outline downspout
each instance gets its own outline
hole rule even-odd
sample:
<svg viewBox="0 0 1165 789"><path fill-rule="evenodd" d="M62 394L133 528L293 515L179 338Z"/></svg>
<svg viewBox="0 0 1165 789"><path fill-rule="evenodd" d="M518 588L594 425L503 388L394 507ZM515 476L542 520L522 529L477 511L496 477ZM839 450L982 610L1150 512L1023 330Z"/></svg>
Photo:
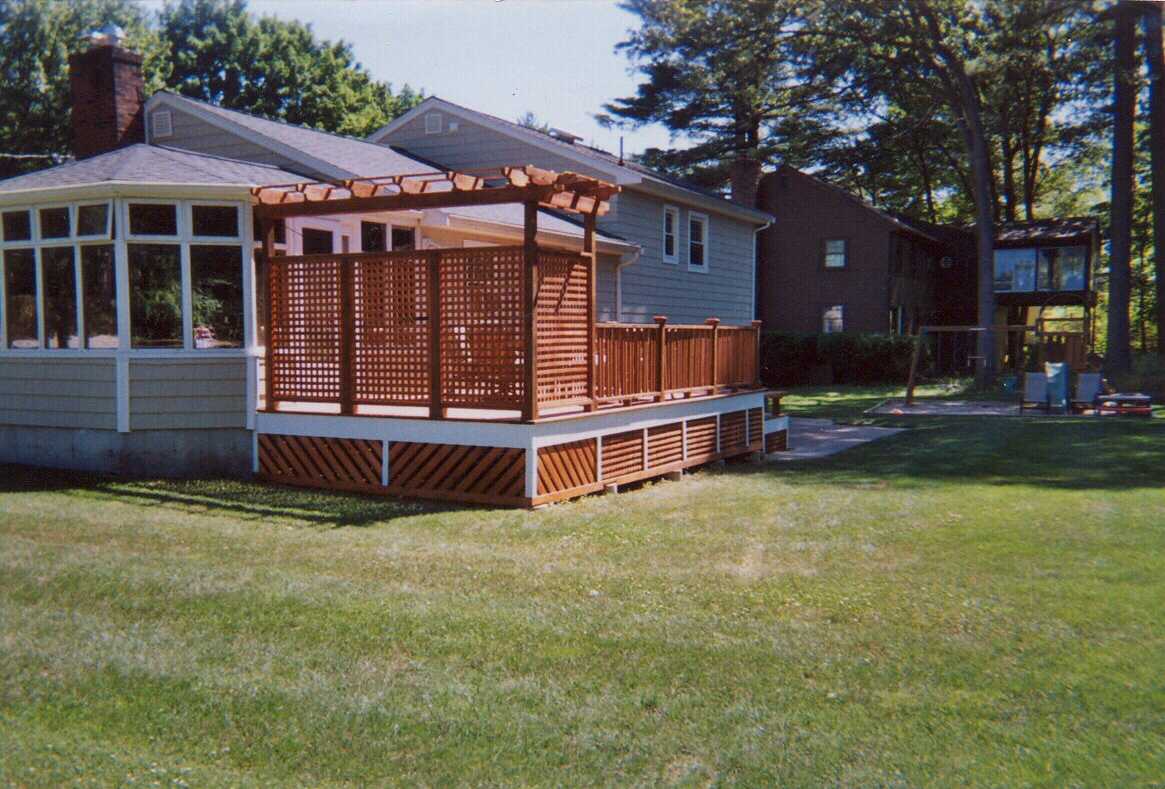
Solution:
<svg viewBox="0 0 1165 789"><path fill-rule="evenodd" d="M754 319L760 319L758 299L757 301L757 279L758 275L757 264L757 250L759 242L758 234L773 225L773 220L768 220L754 231L754 242L752 246L752 261L751 292L752 308Z"/></svg>
<svg viewBox="0 0 1165 789"><path fill-rule="evenodd" d="M622 303L622 297L621 274L623 268L633 264L638 261L642 253L642 249L637 246L634 252L625 254L620 256L620 261L615 268L616 301L615 306L615 318L616 322L623 322Z"/></svg>

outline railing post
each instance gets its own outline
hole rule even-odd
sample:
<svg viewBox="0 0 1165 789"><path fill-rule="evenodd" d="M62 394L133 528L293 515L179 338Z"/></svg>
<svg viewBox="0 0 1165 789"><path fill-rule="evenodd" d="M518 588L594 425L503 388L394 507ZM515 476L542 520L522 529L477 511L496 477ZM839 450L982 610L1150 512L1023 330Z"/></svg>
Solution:
<svg viewBox="0 0 1165 789"><path fill-rule="evenodd" d="M587 410L595 410L597 406L596 393L596 325L596 258L594 236L596 220L594 213L587 213L584 219L583 253L586 258L588 270L587 309L586 327L587 331L587 366L586 395L589 400Z"/></svg>
<svg viewBox="0 0 1165 789"><path fill-rule="evenodd" d="M430 419L438 419L443 417L441 362L441 314L440 291L440 252L436 250L427 252L426 261L428 279L429 347Z"/></svg>
<svg viewBox="0 0 1165 789"><path fill-rule="evenodd" d="M355 307L354 262L350 257L344 256L339 259L340 279L341 342L340 369L340 414L351 415L354 411L354 371L353 367L354 347L354 311Z"/></svg>
<svg viewBox="0 0 1165 789"><path fill-rule="evenodd" d="M528 201L525 205L524 221L523 270L523 337L525 353L525 372L524 380L525 390L522 408L522 421L532 421L538 417L537 375L537 329L538 261L538 249L536 241L538 203Z"/></svg>
<svg viewBox="0 0 1165 789"><path fill-rule="evenodd" d="M705 323L711 327L712 340L711 341L711 373L708 379L711 387L711 394L716 394L718 390L717 381L718 374L719 334L719 328L720 319L715 317L705 319Z"/></svg>
<svg viewBox="0 0 1165 789"><path fill-rule="evenodd" d="M657 359L656 382L656 400L661 401L665 400L666 391L665 387L667 379L665 370L666 356L666 330L667 316L657 315L652 317L658 326L656 343Z"/></svg>
<svg viewBox="0 0 1165 789"><path fill-rule="evenodd" d="M274 275L272 259L274 251L275 223L269 219L260 219L262 239L263 286L266 290L264 314L261 316L263 323L265 366L265 395L264 410L277 411L274 395L274 354L271 319L274 296Z"/></svg>
<svg viewBox="0 0 1165 789"><path fill-rule="evenodd" d="M762 322L754 319L751 323L754 333L754 340L755 346L754 351L755 365L752 385L759 388L762 384L761 369L761 330Z"/></svg>

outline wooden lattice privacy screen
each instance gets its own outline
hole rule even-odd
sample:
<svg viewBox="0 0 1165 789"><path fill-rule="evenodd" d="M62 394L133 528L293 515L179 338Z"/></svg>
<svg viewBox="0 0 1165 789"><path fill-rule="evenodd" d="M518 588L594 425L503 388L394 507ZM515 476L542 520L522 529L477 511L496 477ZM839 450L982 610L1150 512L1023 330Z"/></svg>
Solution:
<svg viewBox="0 0 1165 789"><path fill-rule="evenodd" d="M519 246L425 251L272 257L270 268L269 402L337 402L345 414L357 405L395 405L522 410L526 396L523 281L524 249ZM574 253L539 250L536 271L537 292L535 329L537 396L540 405L588 400L588 349L591 277L590 258Z"/></svg>

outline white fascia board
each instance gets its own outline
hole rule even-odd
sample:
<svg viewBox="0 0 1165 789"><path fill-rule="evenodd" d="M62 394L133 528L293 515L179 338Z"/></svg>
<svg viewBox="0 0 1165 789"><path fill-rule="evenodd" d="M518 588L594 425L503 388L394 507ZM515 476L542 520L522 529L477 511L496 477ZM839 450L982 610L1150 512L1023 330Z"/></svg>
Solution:
<svg viewBox="0 0 1165 789"><path fill-rule="evenodd" d="M144 112L148 114L159 105L183 112L188 112L211 125L235 135L249 142L286 157L290 160L323 174L327 177L341 180L360 176L360 173L351 173L328 162L309 155L298 149L277 141L214 113L207 111L193 102L186 102L175 96L165 93L155 93L146 103Z"/></svg>
<svg viewBox="0 0 1165 789"><path fill-rule="evenodd" d="M575 162L581 166L599 172L618 185L639 184L643 177L625 168L605 164L576 151L572 151L569 146L549 140L540 140L533 136L539 132L524 133L524 130L512 128L509 124L456 105L445 102L436 97L431 97L367 137L367 141L382 144L395 131L421 114L436 109L470 123L476 124L547 152ZM515 166L526 163L513 162Z"/></svg>
<svg viewBox="0 0 1165 789"><path fill-rule="evenodd" d="M196 184L167 182L101 181L91 183L31 188L0 193L0 205L21 205L45 201L73 201L122 197L192 199L211 199L235 201L251 201L252 184Z"/></svg>
<svg viewBox="0 0 1165 789"><path fill-rule="evenodd" d="M630 190L677 202L736 219L758 225L773 222L773 217L765 212L744 207L724 199L717 198L650 178L645 178Z"/></svg>

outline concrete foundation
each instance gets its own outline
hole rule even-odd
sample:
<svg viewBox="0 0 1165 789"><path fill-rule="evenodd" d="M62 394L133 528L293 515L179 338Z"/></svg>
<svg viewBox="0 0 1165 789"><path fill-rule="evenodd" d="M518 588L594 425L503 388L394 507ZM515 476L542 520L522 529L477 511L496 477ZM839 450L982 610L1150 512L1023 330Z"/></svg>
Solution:
<svg viewBox="0 0 1165 789"><path fill-rule="evenodd" d="M245 476L252 472L252 435L250 431L238 429L162 430L140 430L127 433L105 430L5 426L0 424L0 462L132 475L188 476L220 475Z"/></svg>

